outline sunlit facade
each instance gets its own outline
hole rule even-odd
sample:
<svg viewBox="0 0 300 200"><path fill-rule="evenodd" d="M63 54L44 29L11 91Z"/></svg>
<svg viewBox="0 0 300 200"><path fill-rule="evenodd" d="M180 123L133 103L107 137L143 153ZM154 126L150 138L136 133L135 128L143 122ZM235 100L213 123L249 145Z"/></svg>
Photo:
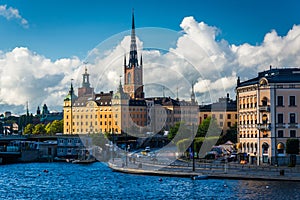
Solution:
<svg viewBox="0 0 300 200"><path fill-rule="evenodd" d="M258 77L242 82L238 81L237 85L238 115L238 147L239 151L247 153L250 157L250 162L253 163L261 164L265 163L276 164L281 161L281 157L286 156L286 141L290 138L296 138L300 139L299 126L299 121L298 117L300 114L298 107L300 104L300 68L278 69L272 69L270 66L270 70L258 73Z"/></svg>

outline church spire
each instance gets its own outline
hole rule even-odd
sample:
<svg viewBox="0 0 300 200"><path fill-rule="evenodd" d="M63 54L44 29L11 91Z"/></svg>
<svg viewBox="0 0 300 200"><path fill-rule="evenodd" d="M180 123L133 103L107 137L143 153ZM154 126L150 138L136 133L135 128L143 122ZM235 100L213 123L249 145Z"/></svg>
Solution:
<svg viewBox="0 0 300 200"><path fill-rule="evenodd" d="M137 67L138 65L137 52L136 39L135 30L134 13L134 9L132 12L132 24L131 37L130 54L128 68Z"/></svg>
<svg viewBox="0 0 300 200"><path fill-rule="evenodd" d="M90 88L89 77L89 75L87 71L87 66L85 65L85 71L83 75L82 73L83 78L82 79L82 87L89 88ZM84 64L88 64L86 62Z"/></svg>
<svg viewBox="0 0 300 200"><path fill-rule="evenodd" d="M132 99L140 98L144 98L143 85L143 77L142 56L140 61L140 65L139 65L137 53L137 48L136 39L135 28L134 13L132 10L132 21L131 40L130 47L129 60L127 65L125 55L124 60L124 92L128 94Z"/></svg>

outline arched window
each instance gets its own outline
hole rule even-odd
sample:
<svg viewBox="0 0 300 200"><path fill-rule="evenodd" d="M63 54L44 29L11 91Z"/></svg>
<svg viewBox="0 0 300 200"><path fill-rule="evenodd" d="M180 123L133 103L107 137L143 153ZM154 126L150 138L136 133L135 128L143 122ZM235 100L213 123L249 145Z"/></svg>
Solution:
<svg viewBox="0 0 300 200"><path fill-rule="evenodd" d="M262 102L262 106L267 106L268 100L268 98L267 97L263 97Z"/></svg>
<svg viewBox="0 0 300 200"><path fill-rule="evenodd" d="M130 84L131 82L131 73L128 73L127 78L127 83Z"/></svg>
<svg viewBox="0 0 300 200"><path fill-rule="evenodd" d="M263 143L262 146L263 154L268 154L268 150L269 146L267 143Z"/></svg>
<svg viewBox="0 0 300 200"><path fill-rule="evenodd" d="M268 122L268 118L266 114L265 113L262 117L262 120L263 124L267 124Z"/></svg>
<svg viewBox="0 0 300 200"><path fill-rule="evenodd" d="M278 154L284 154L284 144L280 142L280 143L277 144L277 150Z"/></svg>

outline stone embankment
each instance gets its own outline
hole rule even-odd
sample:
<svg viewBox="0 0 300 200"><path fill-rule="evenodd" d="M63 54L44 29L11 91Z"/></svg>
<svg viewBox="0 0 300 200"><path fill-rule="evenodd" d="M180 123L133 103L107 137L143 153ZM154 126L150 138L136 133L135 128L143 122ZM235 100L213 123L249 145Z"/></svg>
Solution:
<svg viewBox="0 0 300 200"><path fill-rule="evenodd" d="M168 165L160 163L148 162L134 162L136 163L129 162L125 163L122 159L115 159L109 162L109 167L113 170L119 172L125 173L147 175L166 176L187 177L191 177L200 175L204 175L208 178L221 179L237 179L260 180L289 181L300 181L300 167L291 168L285 167L263 166L244 165L227 163L223 164L205 163L195 163L195 171L192 170L192 164L189 162L176 161Z"/></svg>

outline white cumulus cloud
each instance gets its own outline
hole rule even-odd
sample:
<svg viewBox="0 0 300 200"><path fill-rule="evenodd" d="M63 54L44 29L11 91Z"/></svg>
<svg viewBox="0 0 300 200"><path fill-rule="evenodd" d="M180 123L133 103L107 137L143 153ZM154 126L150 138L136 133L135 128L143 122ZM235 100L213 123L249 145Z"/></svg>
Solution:
<svg viewBox="0 0 300 200"><path fill-rule="evenodd" d="M143 54L144 81L146 96L169 96L176 98L178 93L180 99L190 99L191 84L196 83L194 87L199 105L203 102L207 103L215 101L220 97L224 97L228 92L234 99L237 76L244 80L255 77L259 71L268 69L270 65L277 67L297 67L300 62L300 25L294 25L285 36L279 36L275 29L265 34L264 40L256 45L246 43L239 45L231 44L224 39L216 39L221 32L218 28L196 20L192 17L185 17L180 25L181 33L177 35L172 47L164 49L152 45L138 38L146 38L147 34L156 34L158 39L160 35L167 35L174 36L172 31L161 34L160 29L154 29L141 33L137 30L138 59ZM10 109L14 106L20 106L29 101L34 110L40 104L47 103L48 107L57 110L62 107L64 97L68 92L71 78L74 78L74 88L80 87L84 70L83 60L88 62L86 66L90 75L90 81L96 92L116 90L124 71L123 64L125 55L128 62L130 43L130 36L124 34L118 38L114 37L103 42L90 51L86 59L82 60L76 57L72 58L65 58L53 61L32 51L25 47L18 47L9 52L0 52L0 89L1 95L0 102L3 113L4 108ZM123 84L123 76L121 79Z"/></svg>

